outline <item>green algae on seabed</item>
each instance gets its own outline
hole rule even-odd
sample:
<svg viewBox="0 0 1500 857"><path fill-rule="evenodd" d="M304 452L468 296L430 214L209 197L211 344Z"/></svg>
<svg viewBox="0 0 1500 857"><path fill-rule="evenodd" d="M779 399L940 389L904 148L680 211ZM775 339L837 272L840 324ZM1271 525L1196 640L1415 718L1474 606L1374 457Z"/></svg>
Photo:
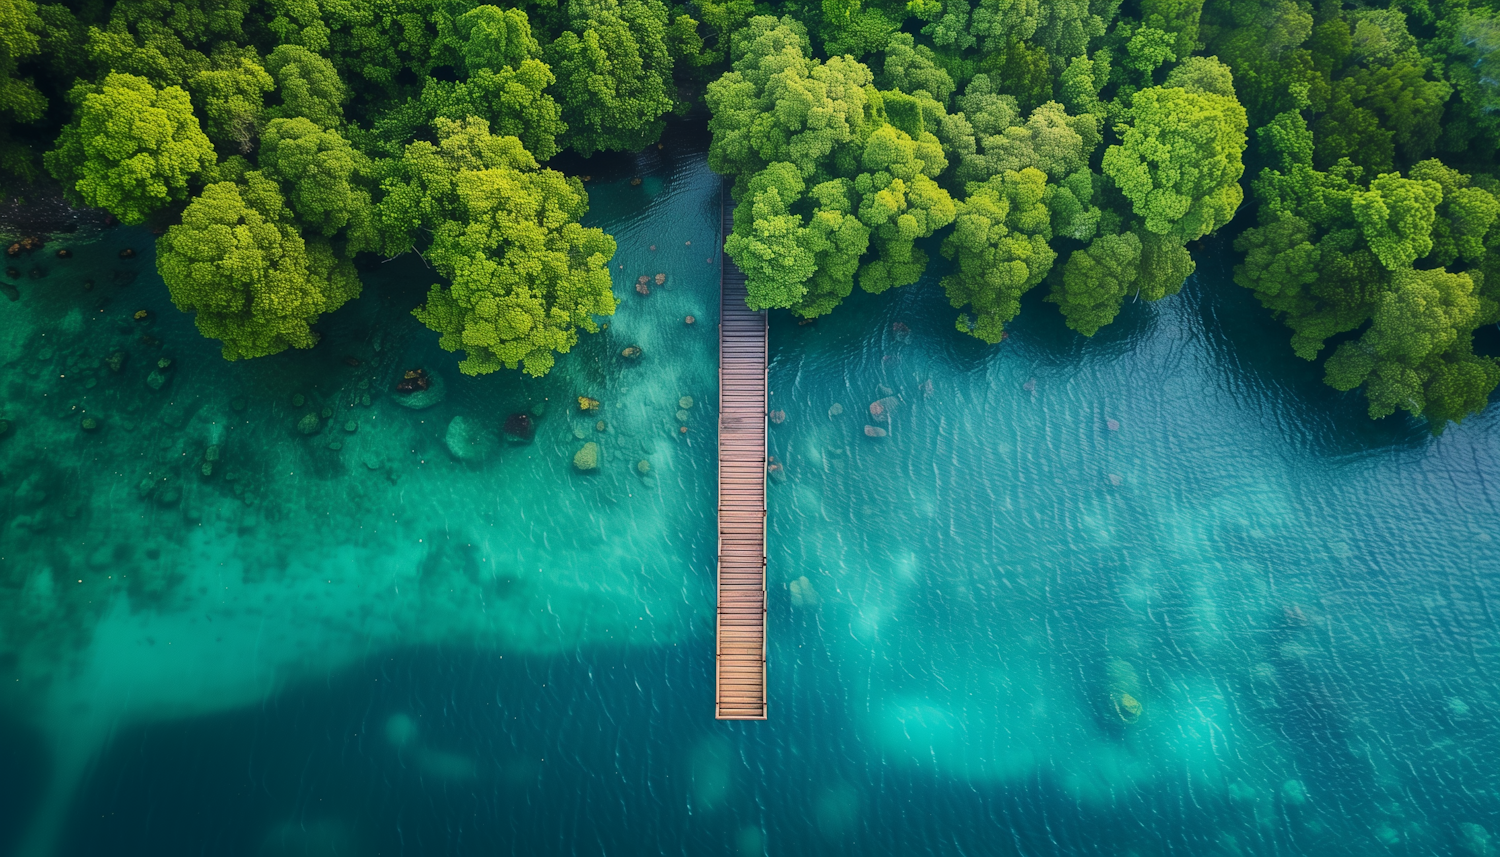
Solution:
<svg viewBox="0 0 1500 857"><path fill-rule="evenodd" d="M616 187L594 183L595 222L617 235L617 263L671 271L677 288L646 305L624 302L607 333L585 338L545 380L526 380L513 373L467 379L408 312L431 280L414 254L365 276L365 296L322 322L324 341L313 350L230 364L172 307L148 249L122 261L119 246L152 247L145 230L119 229L56 265L44 288L27 285L0 321L0 357L10 429L0 441L5 529L0 561L0 659L6 704L49 735L57 755L53 792L32 833L31 849L45 849L74 780L107 732L126 724L248 706L281 687L330 672L387 647L453 642L512 652L562 651L586 645L662 645L684 637L713 602L710 580L684 586L683 571L703 564L712 547L681 534L712 530L712 448L680 443L661 417L687 389L712 395L716 382L713 333L681 325L683 314L712 315L717 304L717 270L683 244L714 245L719 181L700 160L656 180L651 206L610 213ZM567 417L542 418L546 401L565 401L584 389L610 400L610 447L598 456L596 479L571 481ZM446 398L419 411L397 406L395 381L416 365L447 377ZM444 431L458 419L496 442L488 455L458 462L444 448ZM529 409L539 417L531 446L502 449L498 432L507 412ZM649 374L624 375L613 358L625 343L638 343L658 355ZM666 252L648 252L641 232L669 235ZM644 484L635 463L649 458L656 466ZM329 424L345 429L327 442Z"/></svg>

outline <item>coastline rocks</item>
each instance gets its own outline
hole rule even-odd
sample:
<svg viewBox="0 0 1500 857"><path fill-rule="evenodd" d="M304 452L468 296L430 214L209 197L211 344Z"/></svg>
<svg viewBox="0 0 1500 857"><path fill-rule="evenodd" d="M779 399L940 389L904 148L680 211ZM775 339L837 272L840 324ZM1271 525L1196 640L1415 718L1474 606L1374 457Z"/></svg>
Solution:
<svg viewBox="0 0 1500 857"><path fill-rule="evenodd" d="M426 372L425 376L428 383L426 389L420 389L409 392L397 392L391 397L396 404L409 409L418 410L432 407L442 402L445 397L445 385L441 375L435 372Z"/></svg>
<svg viewBox="0 0 1500 857"><path fill-rule="evenodd" d="M299 433L306 436L310 436L318 433L322 427L322 423L320 417L315 413L310 412L305 415L296 423L296 427Z"/></svg>
<svg viewBox="0 0 1500 857"><path fill-rule="evenodd" d="M573 458L573 464L576 469L582 472L588 472L597 469L599 456L599 447L597 443L589 442L576 452Z"/></svg>
<svg viewBox="0 0 1500 857"><path fill-rule="evenodd" d="M481 462L493 452L497 445L496 439L475 419L456 415L450 422L445 433L445 444L452 455L459 460L467 462Z"/></svg>
<svg viewBox="0 0 1500 857"><path fill-rule="evenodd" d="M513 413L505 420L502 431L507 439L516 442L525 443L529 442L534 438L536 428L531 416L525 413Z"/></svg>

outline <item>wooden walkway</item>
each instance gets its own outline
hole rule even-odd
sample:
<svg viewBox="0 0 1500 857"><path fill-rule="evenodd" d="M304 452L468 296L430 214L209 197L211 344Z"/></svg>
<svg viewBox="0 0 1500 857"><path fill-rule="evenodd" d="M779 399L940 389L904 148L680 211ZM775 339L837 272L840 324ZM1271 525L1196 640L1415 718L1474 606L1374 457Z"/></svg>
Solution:
<svg viewBox="0 0 1500 857"><path fill-rule="evenodd" d="M767 441L767 313L748 310L744 275L727 255L722 256L720 345L717 622L716 659L716 719L763 720L767 717L765 639L766 618L765 547ZM726 181L722 196L722 230L726 237L732 229L733 206Z"/></svg>

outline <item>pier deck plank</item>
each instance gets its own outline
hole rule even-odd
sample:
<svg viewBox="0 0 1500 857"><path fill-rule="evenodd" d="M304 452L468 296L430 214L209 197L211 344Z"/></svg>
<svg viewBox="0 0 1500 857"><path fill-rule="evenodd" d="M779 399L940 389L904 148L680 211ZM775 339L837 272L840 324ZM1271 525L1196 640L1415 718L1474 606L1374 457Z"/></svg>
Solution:
<svg viewBox="0 0 1500 857"><path fill-rule="evenodd" d="M744 275L727 255L722 255L721 269L718 520L718 556L716 642L716 719L761 720L767 719L765 639L765 509L768 350L766 313L747 309ZM727 237L733 226L733 207L726 182L721 205L722 235Z"/></svg>

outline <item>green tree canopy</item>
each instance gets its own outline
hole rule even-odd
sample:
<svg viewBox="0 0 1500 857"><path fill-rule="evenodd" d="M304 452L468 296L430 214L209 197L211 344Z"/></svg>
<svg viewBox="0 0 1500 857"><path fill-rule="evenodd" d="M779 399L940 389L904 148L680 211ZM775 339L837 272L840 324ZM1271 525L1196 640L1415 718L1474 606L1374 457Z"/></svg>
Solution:
<svg viewBox="0 0 1500 857"><path fill-rule="evenodd" d="M192 179L214 164L213 146L198 125L188 94L176 85L159 90L143 78L126 74L111 74L98 87L80 83L70 95L76 109L74 121L62 131L55 149L46 154L46 166L81 203L106 209L127 224L142 223L151 212L173 202L186 200Z"/></svg>
<svg viewBox="0 0 1500 857"><path fill-rule="evenodd" d="M561 117L561 109L548 90L556 81L551 69L541 60L542 48L535 40L525 13L516 9L503 10L491 5L480 5L458 17L454 42L466 79L461 81L428 80L420 98L429 116L460 120L472 115L486 120L496 135L517 137L537 159L546 161L558 152L557 138L568 129Z"/></svg>
<svg viewBox="0 0 1500 857"><path fill-rule="evenodd" d="M331 312L360 293L359 279L348 261L338 257L324 240L303 241L274 182L252 171L243 185L227 182L212 184L185 209L181 223L170 227L158 242L157 266L178 309L195 314L195 322L204 336L223 340L223 357L232 360L271 355L292 347L311 348L319 338L310 326L324 313Z"/></svg>
<svg viewBox="0 0 1500 857"><path fill-rule="evenodd" d="M566 145L586 156L602 150L637 151L657 139L664 127L664 116L674 108L673 60L666 43L668 18L665 6L657 0L565 0L569 26L546 50L546 58L557 78L555 90L567 120Z"/></svg>
<svg viewBox="0 0 1500 857"><path fill-rule="evenodd" d="M467 352L460 371L475 376L518 366L533 377L543 375L577 342L579 329L597 333L596 315L611 315L616 307L608 267L616 242L600 230L581 226L578 221L587 212L587 196L580 181L540 167L515 137L493 136L482 118L462 121L436 119L439 143L416 142L408 146L382 205L391 210L384 219L433 234L425 257L450 283L431 287L426 304L413 312L425 325L441 334L440 345L447 350Z"/></svg>

